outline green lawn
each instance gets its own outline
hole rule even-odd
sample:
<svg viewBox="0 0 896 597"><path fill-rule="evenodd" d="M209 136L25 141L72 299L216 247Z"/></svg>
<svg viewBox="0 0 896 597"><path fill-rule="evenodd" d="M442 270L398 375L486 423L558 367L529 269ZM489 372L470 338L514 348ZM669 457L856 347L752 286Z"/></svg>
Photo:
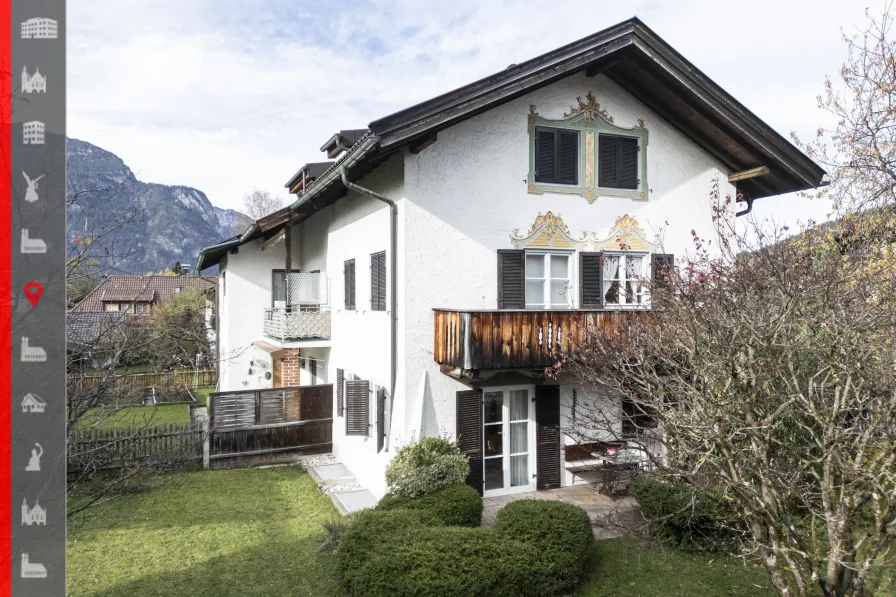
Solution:
<svg viewBox="0 0 896 597"><path fill-rule="evenodd" d="M190 391L198 403L208 406L208 400L209 394L216 390L212 387L206 387L208 388L190 389Z"/></svg>
<svg viewBox="0 0 896 597"><path fill-rule="evenodd" d="M71 522L68 538L68 594L72 597L126 596L207 597L245 596L342 597L331 556L317 552L322 521L338 516L327 497L318 492L312 478L295 467L222 471L201 471L159 475L152 490L117 500L88 511L92 519L78 519Z"/></svg>
<svg viewBox="0 0 896 597"><path fill-rule="evenodd" d="M577 594L582 597L663 597L677 595L692 597L732 597L743 596L772 597L778 594L772 589L765 569L748 564L746 568L740 559L730 557L688 553L666 547L649 544L634 538L625 537L597 542L592 560L592 572L588 581Z"/></svg>
<svg viewBox="0 0 896 597"><path fill-rule="evenodd" d="M128 407L120 409L95 408L88 411L77 424L80 429L96 428L101 429L120 429L135 426L160 425L172 423L190 423L189 404L183 404L172 404Z"/></svg>
<svg viewBox="0 0 896 597"><path fill-rule="evenodd" d="M138 597L247 596L342 597L332 556L319 552L323 521L338 517L329 500L318 492L310 477L295 467L222 471L194 471L156 475L148 492L128 496L87 511L87 515L71 522L68 538L68 583L70 596L96 597L117 595ZM581 597L644 597L686 595L690 597L772 596L766 574L761 568L745 567L735 558L693 554L643 543L631 537L598 542L593 552L591 577L577 595Z"/></svg>

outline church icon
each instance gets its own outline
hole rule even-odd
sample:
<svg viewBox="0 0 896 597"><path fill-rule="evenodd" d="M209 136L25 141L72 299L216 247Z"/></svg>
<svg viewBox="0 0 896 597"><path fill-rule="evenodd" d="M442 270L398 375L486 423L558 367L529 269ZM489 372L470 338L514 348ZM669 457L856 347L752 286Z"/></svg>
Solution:
<svg viewBox="0 0 896 597"><path fill-rule="evenodd" d="M29 561L29 554L23 552L21 558L22 563L21 572L21 578L25 579L30 578L47 578L47 571L44 565L36 562L33 563Z"/></svg>
<svg viewBox="0 0 896 597"><path fill-rule="evenodd" d="M20 249L22 254L43 254L47 253L47 245L42 239L34 238L30 238L28 229L23 228L21 232L21 245Z"/></svg>
<svg viewBox="0 0 896 597"><path fill-rule="evenodd" d="M24 396L21 404L23 413L43 413L46 406L46 402L35 394L29 393Z"/></svg>
<svg viewBox="0 0 896 597"><path fill-rule="evenodd" d="M26 66L23 66L21 87L23 93L46 93L46 76L40 74L39 70L36 66L33 76L29 74Z"/></svg>
<svg viewBox="0 0 896 597"><path fill-rule="evenodd" d="M46 525L46 509L40 507L39 502L36 500L34 507L29 508L27 498L23 498L22 511L22 525L32 526L32 524L37 525Z"/></svg>

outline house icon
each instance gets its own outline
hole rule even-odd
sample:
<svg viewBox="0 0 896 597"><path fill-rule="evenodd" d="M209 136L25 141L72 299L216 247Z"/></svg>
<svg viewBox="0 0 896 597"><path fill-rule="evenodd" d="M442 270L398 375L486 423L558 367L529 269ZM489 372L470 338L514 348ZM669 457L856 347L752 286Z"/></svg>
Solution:
<svg viewBox="0 0 896 597"><path fill-rule="evenodd" d="M38 396L34 394L29 393L25 395L22 401L22 412L27 413L43 413L46 405L46 402Z"/></svg>

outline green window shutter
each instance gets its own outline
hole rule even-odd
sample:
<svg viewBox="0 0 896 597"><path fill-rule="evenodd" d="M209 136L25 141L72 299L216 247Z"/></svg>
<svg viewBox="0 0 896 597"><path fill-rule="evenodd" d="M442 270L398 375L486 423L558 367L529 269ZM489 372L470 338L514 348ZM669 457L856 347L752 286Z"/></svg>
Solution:
<svg viewBox="0 0 896 597"><path fill-rule="evenodd" d="M366 380L347 380L345 383L345 392L346 404L345 408L346 420L346 436L365 436L369 435L369 382Z"/></svg>
<svg viewBox="0 0 896 597"><path fill-rule="evenodd" d="M603 271L602 252L580 252L579 255L579 268L581 281L580 284L580 308L600 308L603 306L602 279Z"/></svg>
<svg viewBox="0 0 896 597"><path fill-rule="evenodd" d="M498 309L525 309L525 254L523 250L497 250Z"/></svg>
<svg viewBox="0 0 896 597"><path fill-rule="evenodd" d="M483 441L482 410L482 403L481 390L469 390L456 392L456 438L459 447L469 460L470 471L465 483L476 489L480 496L483 492L483 481L484 471L482 445Z"/></svg>

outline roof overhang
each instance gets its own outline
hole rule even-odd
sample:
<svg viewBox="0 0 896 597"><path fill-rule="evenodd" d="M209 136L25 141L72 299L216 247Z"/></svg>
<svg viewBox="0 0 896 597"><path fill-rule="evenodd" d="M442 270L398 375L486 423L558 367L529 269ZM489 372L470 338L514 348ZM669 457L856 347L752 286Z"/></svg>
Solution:
<svg viewBox="0 0 896 597"><path fill-rule="evenodd" d="M379 139L383 151L407 144L569 76L584 71L587 76L607 75L735 173L765 166L770 170L764 175L738 181L738 188L755 198L818 187L825 173L816 163L746 108L671 47L638 19L634 18L460 88L372 122L370 129Z"/></svg>

